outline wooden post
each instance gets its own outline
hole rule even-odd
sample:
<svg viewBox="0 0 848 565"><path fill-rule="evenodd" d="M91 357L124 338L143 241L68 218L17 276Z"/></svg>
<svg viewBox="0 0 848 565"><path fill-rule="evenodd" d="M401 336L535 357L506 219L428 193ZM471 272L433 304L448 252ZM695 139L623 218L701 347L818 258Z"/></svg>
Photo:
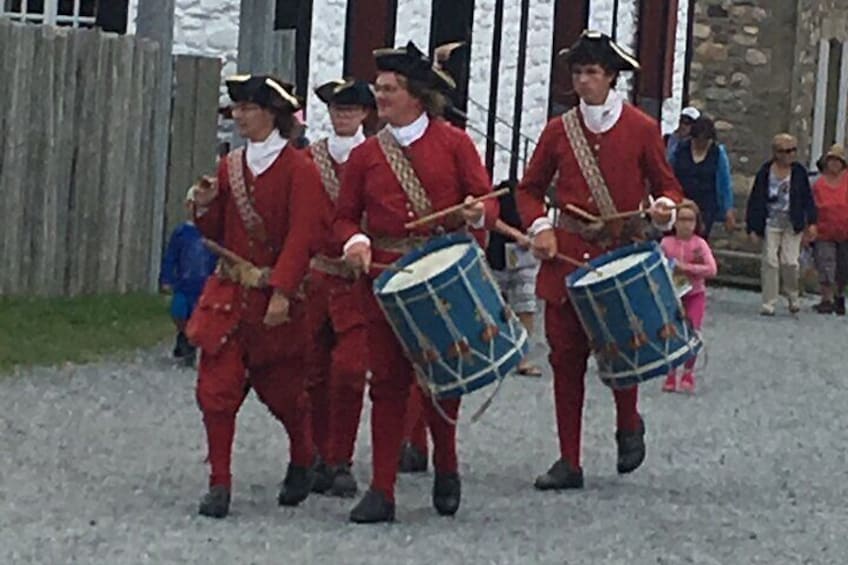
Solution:
<svg viewBox="0 0 848 565"><path fill-rule="evenodd" d="M157 93L158 99L153 117L154 131L152 139L153 163L153 177L150 186L154 194L152 215L151 252L148 265L148 289L153 290L157 284L159 264L163 248L164 226L165 194L167 183L167 166L169 151L168 145L171 107L172 76L172 56L175 6L173 0L140 0L138 5L137 26L136 33L138 37L151 39L159 44L159 78L157 82Z"/></svg>
<svg viewBox="0 0 848 565"><path fill-rule="evenodd" d="M272 67L274 54L272 36L276 10L275 0L241 0L237 66L240 73L251 73L266 72Z"/></svg>
<svg viewBox="0 0 848 565"><path fill-rule="evenodd" d="M24 231L24 215L26 198L24 184L29 171L28 145L30 110L33 98L32 81L36 64L34 57L38 30L32 26L13 24L7 46L3 49L4 67L12 70L5 80L11 84L11 91L5 103L7 113L3 162L0 184L0 200L3 206L2 238L4 242L2 262L3 267L0 271L0 292L7 294L17 294L24 291L22 264L23 255L28 253Z"/></svg>

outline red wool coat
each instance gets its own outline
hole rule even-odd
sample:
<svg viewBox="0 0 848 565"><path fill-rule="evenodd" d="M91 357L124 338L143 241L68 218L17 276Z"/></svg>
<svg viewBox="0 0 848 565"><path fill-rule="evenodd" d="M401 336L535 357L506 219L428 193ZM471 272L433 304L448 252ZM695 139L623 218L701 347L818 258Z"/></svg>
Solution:
<svg viewBox="0 0 848 565"><path fill-rule="evenodd" d="M618 211L623 212L637 209L647 195L666 196L678 203L683 197L682 190L666 159L665 151L656 121L631 105L625 104L620 118L613 128L602 134L593 134L583 124L583 129L590 146L594 151L611 196ZM570 203L596 215L600 213L581 171L565 131L562 118L558 117L551 120L544 129L524 176L517 189L516 198L522 222L529 227L537 219L545 215L544 197L555 174L559 172L555 190L556 205L562 210ZM537 282L537 295L544 300L561 304L566 298L565 277L576 268L562 261L553 260L542 263ZM556 233L559 252L581 260L586 253L592 259L605 251L588 243L576 234L557 228Z"/></svg>
<svg viewBox="0 0 848 565"><path fill-rule="evenodd" d="M264 244L250 237L242 221L231 193L228 178L227 159L222 159L218 172L219 194L205 212L194 218L201 233L259 267L271 268L270 289L247 289L214 275L207 282L190 325L190 338L208 353L214 353L240 325L252 337L247 351L254 365L296 353L302 344L294 338L303 332L291 330L302 324L303 308L296 296L309 267L310 253L315 246L316 226L328 225L330 215L317 168L307 155L287 145L272 166L254 179L245 163L244 174L248 186L252 185L253 206L262 219L269 240ZM262 323L273 288L280 289L291 301L291 322L270 329Z"/></svg>
<svg viewBox="0 0 848 565"><path fill-rule="evenodd" d="M334 233L342 244L355 234L362 232L361 222L364 213L367 217L366 234L370 237L403 237L432 234L433 226L442 225L448 232L460 228L463 222L456 216L443 219L437 224L406 230L403 225L418 218L390 167L376 138L370 138L352 152L345 168L334 224ZM406 148L406 153L431 201L434 212L462 202L467 195L482 196L492 191L491 183L474 144L465 132L440 119L432 119L422 137ZM372 255L375 262L390 263L398 258L399 254L380 249L372 240ZM485 202L485 224L490 228L498 216L498 205L496 199Z"/></svg>

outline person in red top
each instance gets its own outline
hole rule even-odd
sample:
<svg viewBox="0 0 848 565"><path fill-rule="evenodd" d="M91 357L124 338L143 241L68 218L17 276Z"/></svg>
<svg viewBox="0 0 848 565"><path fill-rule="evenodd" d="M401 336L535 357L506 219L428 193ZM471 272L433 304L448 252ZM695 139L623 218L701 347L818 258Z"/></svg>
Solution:
<svg viewBox="0 0 848 565"><path fill-rule="evenodd" d="M329 223L319 172L307 155L290 147L286 139L298 102L290 86L268 76L238 76L226 81L233 104L233 115L240 134L249 141L246 148L233 151L219 163L217 179L208 179L194 190L195 223L203 235L236 256L223 257L215 274L208 280L187 328L190 340L201 349L196 395L206 429L211 473L208 493L202 498L199 513L220 519L228 514L231 488L230 460L237 412L251 387L274 416L282 423L290 439L290 461L278 499L279 505L296 506L308 496L313 482L314 449L308 422L308 402L303 375L305 309L297 294L308 269L315 225Z"/></svg>
<svg viewBox="0 0 848 565"><path fill-rule="evenodd" d="M822 159L823 173L812 187L813 195L818 213L815 253L816 267L819 273L822 295L822 300L815 308L818 313L846 315L844 290L848 280L848 171L848 165L844 148L836 143Z"/></svg>
<svg viewBox="0 0 848 565"><path fill-rule="evenodd" d="M355 496L358 484L350 471L362 407L367 367L367 333L361 307L362 293L368 291L364 280L357 280L354 272L341 259L341 245L335 241L329 228L322 235L318 254L312 260L306 297L309 325L309 341L307 367L313 438L320 457L313 491L344 497ZM369 84L362 81L333 80L315 89L318 97L328 105L333 134L312 144L308 150L320 170L328 207L335 208L344 167L352 150L366 140L362 125L375 103Z"/></svg>
<svg viewBox="0 0 848 565"><path fill-rule="evenodd" d="M533 239L533 250L543 262L537 280L537 295L545 301L545 327L551 350L550 361L554 371L554 392L559 439L560 457L547 472L536 479L535 487L543 491L583 487L583 476L580 461L581 430L585 375L590 348L586 335L567 296L565 278L575 267L556 259L557 252L579 259L596 257L645 233L645 228L635 222L586 223L565 211L568 203L597 216L639 209L650 192L659 198L648 211L657 228L668 229L673 222L673 204L682 199L682 191L667 161L657 122L625 101L613 88L619 72L638 69L638 62L603 33L585 31L573 46L564 53L571 69L575 91L580 97L579 107L549 122L542 133L527 170L517 190L519 212ZM617 412L618 473L630 473L640 466L645 456L644 423L637 409L637 387L613 391ZM556 176L555 201L561 211L557 226L546 215L544 196ZM595 174L587 173L596 164Z"/></svg>
<svg viewBox="0 0 848 565"><path fill-rule="evenodd" d="M469 225L476 227L491 226L497 218L497 202L493 200L465 207L460 215L443 218L438 224L407 230L405 224L433 210L439 210L491 192L490 182L474 145L468 136L439 117L445 101L438 91L439 82L449 78L433 68L429 58L410 42L405 48L375 50L378 72L375 88L379 116L388 123L386 128L353 151L345 169L334 225L335 234L344 244L344 256L352 267L373 278L372 261L390 264L436 230L455 231ZM371 487L351 513L350 520L360 523L393 521L395 513L394 493L407 399L413 377L412 367L373 295L370 291L363 306L368 325L369 355L371 372L373 474ZM441 515L452 515L459 509L460 485L456 452L455 426L442 419L430 400L426 404L427 417L434 444L435 480L433 490L433 504ZM408 161L420 182L421 190L399 181L392 169ZM441 408L452 420L458 416L459 399L440 401ZM390 163L390 154L401 157Z"/></svg>

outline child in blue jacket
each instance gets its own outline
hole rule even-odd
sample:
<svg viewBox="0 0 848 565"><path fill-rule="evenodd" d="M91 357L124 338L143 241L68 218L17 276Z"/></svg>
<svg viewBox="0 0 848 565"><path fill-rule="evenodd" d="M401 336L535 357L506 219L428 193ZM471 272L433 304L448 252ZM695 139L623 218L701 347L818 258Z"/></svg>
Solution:
<svg viewBox="0 0 848 565"><path fill-rule="evenodd" d="M190 189L186 197L187 220L176 228L171 234L166 251L162 259L159 282L161 291L172 294L170 311L177 330L176 342L173 352L174 357L193 363L195 349L188 341L184 333L187 322L193 311L207 278L215 270L216 258L203 244L201 234L191 219L193 215Z"/></svg>

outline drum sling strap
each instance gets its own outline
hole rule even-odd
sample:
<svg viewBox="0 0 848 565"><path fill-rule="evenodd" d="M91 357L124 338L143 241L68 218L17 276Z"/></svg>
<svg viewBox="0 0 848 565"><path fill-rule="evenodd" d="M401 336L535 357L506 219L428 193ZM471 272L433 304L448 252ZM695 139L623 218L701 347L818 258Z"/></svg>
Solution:
<svg viewBox="0 0 848 565"><path fill-rule="evenodd" d="M228 182L239 216L250 237L264 245L269 245L267 233L262 219L255 208L252 186L248 187L244 174L244 148L238 148L227 155Z"/></svg>
<svg viewBox="0 0 848 565"><path fill-rule="evenodd" d="M328 139L324 138L312 147L312 155L315 162L318 167L325 191L333 203L337 202L340 188L340 182L333 165L332 157L329 152Z"/></svg>
<svg viewBox="0 0 848 565"><path fill-rule="evenodd" d="M596 157L589 144L579 120L577 108L573 108L563 115L562 119L565 132L582 174L587 183L593 198L597 205L602 216L610 216L618 212L609 192L607 184L600 170Z"/></svg>
<svg viewBox="0 0 848 565"><path fill-rule="evenodd" d="M433 212L432 204L428 195L418 177L411 162L394 136L386 126L376 136L382 151L391 169L413 208L414 212L421 218Z"/></svg>

